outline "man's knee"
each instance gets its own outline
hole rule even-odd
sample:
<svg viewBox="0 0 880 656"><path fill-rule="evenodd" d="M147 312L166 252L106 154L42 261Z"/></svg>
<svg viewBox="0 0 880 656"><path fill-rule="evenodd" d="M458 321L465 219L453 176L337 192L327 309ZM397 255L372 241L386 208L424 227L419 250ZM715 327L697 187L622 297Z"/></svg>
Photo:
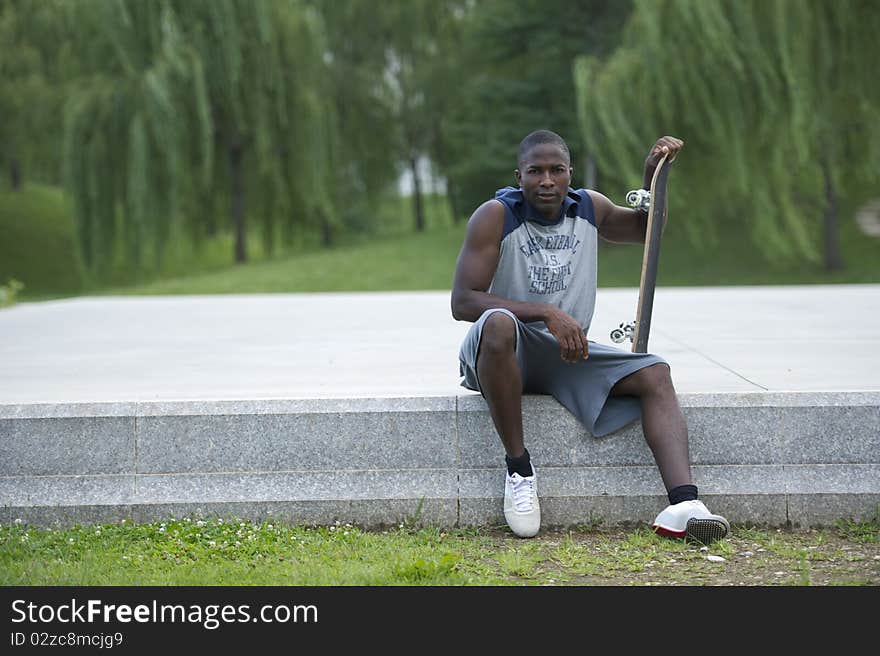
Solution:
<svg viewBox="0 0 880 656"><path fill-rule="evenodd" d="M659 363L640 369L627 377L627 387L632 387L639 396L652 393L672 391L673 387L669 366L663 363Z"/></svg>
<svg viewBox="0 0 880 656"><path fill-rule="evenodd" d="M492 312L485 320L483 324L480 343L480 352L491 356L500 355L506 355L515 351L516 341L516 323L510 316L503 312Z"/></svg>
<svg viewBox="0 0 880 656"><path fill-rule="evenodd" d="M669 366L659 362L636 372L639 377L639 386L642 390L642 393L663 391L672 389L672 377L669 372Z"/></svg>

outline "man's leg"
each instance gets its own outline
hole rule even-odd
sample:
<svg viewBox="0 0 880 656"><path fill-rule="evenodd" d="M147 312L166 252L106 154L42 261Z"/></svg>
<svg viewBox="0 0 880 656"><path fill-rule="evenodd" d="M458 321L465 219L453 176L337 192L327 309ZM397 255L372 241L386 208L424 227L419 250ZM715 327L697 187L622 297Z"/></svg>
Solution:
<svg viewBox="0 0 880 656"><path fill-rule="evenodd" d="M506 451L507 474L505 479L504 512L505 518L512 531L520 537L533 537L540 529L540 510L536 485L536 477L524 445L521 404L522 390L522 374L516 355L517 324L504 312L494 312L485 319L482 328L480 345L476 368L482 393L487 402L496 429Z"/></svg>
<svg viewBox="0 0 880 656"><path fill-rule="evenodd" d="M654 531L671 537L690 538L706 543L725 537L731 528L724 517L712 514L697 497L697 489L692 483L686 421L678 403L668 366L661 364L655 364L644 368L620 380L612 389L612 395L627 395L639 397L641 406L643 431L646 441L651 449L668 493L670 505L658 515L653 524Z"/></svg>
<svg viewBox="0 0 880 656"><path fill-rule="evenodd" d="M524 455L524 445L521 404L522 390L522 375L515 355L516 337L516 326L513 320L503 312L493 312L485 321L482 329L480 346L476 369L483 395L486 400L497 431L508 457L516 458Z"/></svg>
<svg viewBox="0 0 880 656"><path fill-rule="evenodd" d="M611 395L625 395L639 397L641 406L643 431L646 441L651 449L667 490L671 490L679 486L692 484L686 420L679 405L668 366L664 364L656 364L644 368L620 380L611 390Z"/></svg>

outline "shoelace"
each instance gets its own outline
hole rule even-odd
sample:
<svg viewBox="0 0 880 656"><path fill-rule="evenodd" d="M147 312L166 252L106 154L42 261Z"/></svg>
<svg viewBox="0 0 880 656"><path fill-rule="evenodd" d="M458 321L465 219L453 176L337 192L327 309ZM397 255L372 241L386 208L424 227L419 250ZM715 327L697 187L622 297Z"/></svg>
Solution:
<svg viewBox="0 0 880 656"><path fill-rule="evenodd" d="M534 481L526 478L521 478L518 480L511 480L511 486L513 494L513 501L514 507L517 512L530 512L533 508L531 495Z"/></svg>

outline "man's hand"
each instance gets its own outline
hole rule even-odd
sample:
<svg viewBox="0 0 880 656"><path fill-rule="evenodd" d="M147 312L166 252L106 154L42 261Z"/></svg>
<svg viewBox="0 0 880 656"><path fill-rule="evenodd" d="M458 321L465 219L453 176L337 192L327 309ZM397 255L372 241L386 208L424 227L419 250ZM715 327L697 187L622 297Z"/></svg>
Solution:
<svg viewBox="0 0 880 656"><path fill-rule="evenodd" d="M662 158L664 154L669 154L669 161L674 160L678 153L684 146L684 142L677 138L670 136L664 136L659 138L651 149L645 161L644 183L642 188L650 189L650 184L657 166Z"/></svg>
<svg viewBox="0 0 880 656"><path fill-rule="evenodd" d="M545 324L550 332L559 341L561 348L561 356L564 361L573 363L579 360L588 358L589 354L587 336L577 321L564 311L554 306L549 306L548 315L545 320Z"/></svg>

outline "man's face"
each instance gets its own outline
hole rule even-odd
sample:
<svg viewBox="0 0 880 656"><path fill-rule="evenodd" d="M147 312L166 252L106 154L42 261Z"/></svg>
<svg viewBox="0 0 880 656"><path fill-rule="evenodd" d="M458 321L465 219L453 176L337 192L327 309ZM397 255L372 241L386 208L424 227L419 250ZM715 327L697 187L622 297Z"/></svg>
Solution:
<svg viewBox="0 0 880 656"><path fill-rule="evenodd" d="M572 178L572 170L569 159L564 150L555 144L537 144L528 152L515 171L516 180L523 192L525 199L535 207L545 218L554 219L558 215Z"/></svg>

